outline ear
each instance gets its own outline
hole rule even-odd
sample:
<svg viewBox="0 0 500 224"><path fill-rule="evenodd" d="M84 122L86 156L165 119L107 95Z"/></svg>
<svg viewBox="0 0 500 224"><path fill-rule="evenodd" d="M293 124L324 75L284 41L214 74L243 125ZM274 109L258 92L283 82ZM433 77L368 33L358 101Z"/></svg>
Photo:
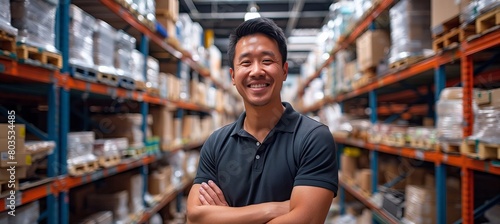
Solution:
<svg viewBox="0 0 500 224"><path fill-rule="evenodd" d="M289 64L288 66L288 62L285 62L283 66L284 75L284 79L282 80L286 80L287 79Z"/></svg>
<svg viewBox="0 0 500 224"><path fill-rule="evenodd" d="M234 70L231 68L229 68L230 76L231 74L232 85L235 85L234 74Z"/></svg>

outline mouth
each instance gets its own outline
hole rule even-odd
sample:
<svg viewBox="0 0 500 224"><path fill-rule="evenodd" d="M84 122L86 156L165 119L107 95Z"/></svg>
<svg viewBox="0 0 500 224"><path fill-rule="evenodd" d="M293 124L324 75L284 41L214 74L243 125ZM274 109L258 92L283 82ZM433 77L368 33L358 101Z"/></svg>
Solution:
<svg viewBox="0 0 500 224"><path fill-rule="evenodd" d="M270 86L270 84L266 83L263 83L259 84L250 84L246 86L249 88L262 88Z"/></svg>

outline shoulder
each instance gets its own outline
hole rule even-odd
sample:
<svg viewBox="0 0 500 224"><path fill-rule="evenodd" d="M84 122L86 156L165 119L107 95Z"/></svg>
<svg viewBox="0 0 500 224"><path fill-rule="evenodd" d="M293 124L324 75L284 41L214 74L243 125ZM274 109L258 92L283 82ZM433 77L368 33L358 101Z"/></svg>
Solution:
<svg viewBox="0 0 500 224"><path fill-rule="evenodd" d="M211 144L221 143L226 141L231 135L235 129L236 127L236 122L234 122L229 124L228 124L214 131L208 138L206 142L206 143Z"/></svg>
<svg viewBox="0 0 500 224"><path fill-rule="evenodd" d="M310 135L313 134L326 134L331 136L331 135L327 126L307 116L300 114L297 131L298 131L298 133L305 137Z"/></svg>

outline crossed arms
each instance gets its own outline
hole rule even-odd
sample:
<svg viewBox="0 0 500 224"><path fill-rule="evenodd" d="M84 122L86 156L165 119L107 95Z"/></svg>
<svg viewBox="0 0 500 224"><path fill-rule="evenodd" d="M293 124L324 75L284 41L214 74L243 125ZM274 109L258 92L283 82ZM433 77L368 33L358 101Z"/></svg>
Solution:
<svg viewBox="0 0 500 224"><path fill-rule="evenodd" d="M217 185L211 181L207 183L199 184L194 184L189 193L187 205L187 213L188 223L242 223L271 223L323 223L326 217L332 200L334 196L333 192L324 188L308 186L295 186L292 191L291 197L289 201L279 202L270 202L239 207L229 207L224 198L223 193Z"/></svg>

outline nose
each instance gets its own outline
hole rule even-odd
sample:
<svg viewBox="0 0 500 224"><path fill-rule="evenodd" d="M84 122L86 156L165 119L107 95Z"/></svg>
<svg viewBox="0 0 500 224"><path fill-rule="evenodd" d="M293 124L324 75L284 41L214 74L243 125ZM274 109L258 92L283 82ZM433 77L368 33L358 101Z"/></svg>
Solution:
<svg viewBox="0 0 500 224"><path fill-rule="evenodd" d="M265 74L264 70L260 63L256 63L258 62L252 64L250 72L250 77L254 77L255 78L259 77L263 77Z"/></svg>

